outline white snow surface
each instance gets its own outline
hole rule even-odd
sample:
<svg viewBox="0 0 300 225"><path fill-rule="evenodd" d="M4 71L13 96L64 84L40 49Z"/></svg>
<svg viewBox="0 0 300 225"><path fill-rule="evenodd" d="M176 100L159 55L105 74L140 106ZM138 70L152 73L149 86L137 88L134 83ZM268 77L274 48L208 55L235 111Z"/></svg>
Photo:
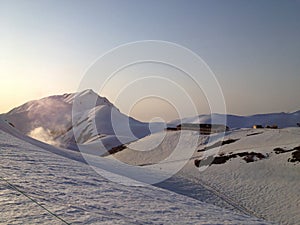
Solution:
<svg viewBox="0 0 300 225"><path fill-rule="evenodd" d="M1 163L0 178L0 209L1 213L0 224L130 224L268 224L257 218L237 213L172 192L152 186L124 186L105 179L98 174L88 165L84 163L77 152L57 148L34 140L21 134L15 129L0 119L0 159ZM112 161L103 159L103 163L112 163Z"/></svg>
<svg viewBox="0 0 300 225"><path fill-rule="evenodd" d="M192 157L187 158L183 155L179 155L177 160L168 162L169 168L176 169L178 161L187 161L186 165L174 176L190 180L194 184L202 185L229 203L242 210L258 217L263 218L269 221L274 221L281 224L300 224L300 216L299 212L300 202L300 162L289 162L293 151L280 154L275 154L274 149L279 147L288 150L300 146L300 128L296 128L273 129L241 129L225 133L224 140L237 140L233 143L223 145L217 152L215 147L204 151L200 151L222 140L218 135L213 135L212 142L207 144L208 136L203 135L199 135L198 144ZM169 131L164 134L156 134L146 137L128 145L126 149L109 157L114 158L132 165L141 165L146 166L160 162L170 154L171 154L178 141L180 134L186 141L186 148L182 148L183 152L187 152L189 140L194 137L196 132L190 131ZM248 163L241 157L237 156L232 158L223 164L212 164L205 170L201 172L195 165L195 160L201 160L206 158L210 155L223 156L233 156L234 154L248 152L262 153L266 158L260 160L256 157L253 158L258 161ZM161 142L161 136L165 136L164 142ZM141 150L142 147L145 151Z"/></svg>

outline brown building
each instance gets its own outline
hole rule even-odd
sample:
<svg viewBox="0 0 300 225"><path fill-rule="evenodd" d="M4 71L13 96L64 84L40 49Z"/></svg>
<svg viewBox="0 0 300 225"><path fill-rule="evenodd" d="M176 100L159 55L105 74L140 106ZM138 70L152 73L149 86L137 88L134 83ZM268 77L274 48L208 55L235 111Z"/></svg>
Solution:
<svg viewBox="0 0 300 225"><path fill-rule="evenodd" d="M216 133L224 132L229 130L229 127L225 126L226 125L216 124L198 124L184 123L177 126L177 130L186 130L199 131L201 135L202 134L209 135L209 134Z"/></svg>
<svg viewBox="0 0 300 225"><path fill-rule="evenodd" d="M253 125L253 129L258 129L265 128L261 125L255 125L257 124Z"/></svg>

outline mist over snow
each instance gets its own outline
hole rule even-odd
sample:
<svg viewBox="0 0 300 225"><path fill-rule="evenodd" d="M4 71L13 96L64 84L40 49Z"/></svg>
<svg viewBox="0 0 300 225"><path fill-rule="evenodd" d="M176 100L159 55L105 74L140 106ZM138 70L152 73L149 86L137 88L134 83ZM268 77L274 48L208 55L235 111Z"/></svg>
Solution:
<svg viewBox="0 0 300 225"><path fill-rule="evenodd" d="M27 134L29 136L36 139L49 144L56 146L60 144L56 141L55 140L52 133L49 129L46 129L42 127L39 127L35 128Z"/></svg>

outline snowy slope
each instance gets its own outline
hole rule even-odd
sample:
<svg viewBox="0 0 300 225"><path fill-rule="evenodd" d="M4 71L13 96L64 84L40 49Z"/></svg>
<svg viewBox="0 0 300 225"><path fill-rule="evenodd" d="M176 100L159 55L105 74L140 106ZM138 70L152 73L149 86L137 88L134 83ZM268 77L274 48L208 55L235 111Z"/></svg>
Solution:
<svg viewBox="0 0 300 225"><path fill-rule="evenodd" d="M211 123L212 118L215 124L221 123L222 125L225 118L227 122L227 126L231 128L250 128L254 125L258 124L260 125L267 126L278 125L279 128L293 127L297 127L297 123L300 123L300 110L292 113L280 113L260 114L248 116L226 115L220 114L204 115L200 115L196 117L191 117L180 120L175 120L170 122L169 125L171 126L177 125L181 123Z"/></svg>
<svg viewBox="0 0 300 225"><path fill-rule="evenodd" d="M92 168L76 159L77 152L68 151L62 152L57 150L61 155L54 154L54 147L42 145L45 149L38 147L41 143L32 139L23 136L23 140L6 133L8 132L21 137L14 129L0 121L0 163L1 167L0 174L0 209L1 213L0 224L123 224L267 224L253 217L235 213L194 199L152 186L124 186L105 179L96 173ZM24 140L30 140L32 145Z"/></svg>
<svg viewBox="0 0 300 225"><path fill-rule="evenodd" d="M300 224L300 219L299 210L300 200L299 196L300 190L300 162L292 161L293 157L300 145L300 128L286 128L284 129L242 129L226 133L223 144L219 152L215 152L214 145L222 142L216 136L214 141L206 145L208 136L199 135L198 142L198 146L192 156L188 157L189 142L194 139L196 132L188 131L170 131L160 135L165 137L162 142L159 133L143 138L136 142L129 144L127 148L122 151L117 153L109 157L134 165L140 165L143 167L161 162L170 155L177 144L180 135L185 141L186 147L182 146L182 152L187 154L179 154L176 160L167 162L169 168L175 170L178 165L178 161L186 162L185 166L174 176L190 180L195 185L202 185L206 187L229 203L239 208L244 211L269 221L274 221L283 224ZM198 166L202 160L217 153L216 157L213 162L207 169L200 173Z"/></svg>
<svg viewBox="0 0 300 225"><path fill-rule="evenodd" d="M47 97L42 99L29 102L14 109L4 115L6 120L23 133L30 136L53 145L59 146L72 149L78 149L76 144L83 145L93 151L95 146L103 141L103 152L111 148L137 139L145 136L150 133L149 124L140 122L123 114L105 98L99 96L91 90L87 90L77 93L60 95ZM157 129L162 129L160 124ZM96 148L95 151L100 150Z"/></svg>
<svg viewBox="0 0 300 225"><path fill-rule="evenodd" d="M300 202L300 161L292 162L293 154L300 151L290 151L288 150L299 149L300 143L300 128L286 128L281 130L270 130L266 129L260 132L251 129L238 131L232 133L229 138L238 140L236 142L223 146L219 154L231 157L235 154L249 152L262 153L266 158L261 159L254 157L254 162L247 163L248 156L232 158L222 164L213 164L200 175L196 173L191 173L189 168L180 174L185 177L188 172L190 178L202 181L227 196L231 198L240 205L254 212L254 214L267 220L277 222L281 224L300 224L299 208ZM286 152L278 153L277 149L283 149L287 150Z"/></svg>

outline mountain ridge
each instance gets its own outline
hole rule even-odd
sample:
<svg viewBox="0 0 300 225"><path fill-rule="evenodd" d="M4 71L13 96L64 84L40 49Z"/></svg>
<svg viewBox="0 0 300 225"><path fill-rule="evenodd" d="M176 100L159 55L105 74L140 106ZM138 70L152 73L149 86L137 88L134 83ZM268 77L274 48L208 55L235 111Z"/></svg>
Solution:
<svg viewBox="0 0 300 225"><path fill-rule="evenodd" d="M243 116L230 114L220 114L216 113L208 114L204 114L193 117L189 117L181 119L177 119L169 122L169 126L175 126L181 123L213 123L217 124L219 123L223 124L224 121L226 121L226 125L233 129L244 128L250 128L254 126L252 125L256 125L269 126L276 125L280 128L293 127L297 127L297 125L300 121L300 110L291 113L279 112L281 113L276 113L256 114L247 116Z"/></svg>

